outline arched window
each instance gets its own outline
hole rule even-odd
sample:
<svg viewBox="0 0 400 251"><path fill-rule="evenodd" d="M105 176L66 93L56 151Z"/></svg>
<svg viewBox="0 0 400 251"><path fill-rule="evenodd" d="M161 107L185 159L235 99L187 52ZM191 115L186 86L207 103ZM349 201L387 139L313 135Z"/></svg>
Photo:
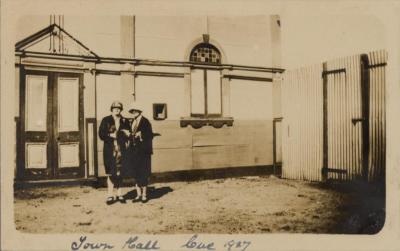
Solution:
<svg viewBox="0 0 400 251"><path fill-rule="evenodd" d="M208 63L217 64L221 64L221 54L217 48L213 45L208 43L200 43L193 48L190 55L190 61L195 62Z"/></svg>
<svg viewBox="0 0 400 251"><path fill-rule="evenodd" d="M221 84L221 74L220 70L203 68L197 68L194 66L191 70L191 117L222 117ZM191 50L190 59L191 62L195 62L213 64L221 64L221 53L214 45L207 43L199 43Z"/></svg>

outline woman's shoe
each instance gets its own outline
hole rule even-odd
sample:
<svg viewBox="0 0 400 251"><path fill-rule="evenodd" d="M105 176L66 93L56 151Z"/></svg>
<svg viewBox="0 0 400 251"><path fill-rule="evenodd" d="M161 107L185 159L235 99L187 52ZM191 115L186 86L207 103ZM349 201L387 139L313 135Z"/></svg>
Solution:
<svg viewBox="0 0 400 251"><path fill-rule="evenodd" d="M111 196L107 198L106 203L108 205L110 205L114 203L114 197Z"/></svg>
<svg viewBox="0 0 400 251"><path fill-rule="evenodd" d="M146 195L143 195L141 199L142 203L146 203L148 200Z"/></svg>
<svg viewBox="0 0 400 251"><path fill-rule="evenodd" d="M124 197L122 196L118 196L117 199L118 201L124 204L126 203L126 201Z"/></svg>
<svg viewBox="0 0 400 251"><path fill-rule="evenodd" d="M142 198L140 197L142 196L138 195L131 201L134 202L138 201Z"/></svg>

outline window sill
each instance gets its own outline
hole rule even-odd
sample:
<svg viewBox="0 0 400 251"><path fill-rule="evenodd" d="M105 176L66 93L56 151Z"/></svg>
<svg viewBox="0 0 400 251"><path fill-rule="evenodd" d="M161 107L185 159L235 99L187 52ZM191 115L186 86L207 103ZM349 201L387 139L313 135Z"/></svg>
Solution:
<svg viewBox="0 0 400 251"><path fill-rule="evenodd" d="M182 127L186 127L189 125L193 127L191 128L197 129L207 125L211 126L215 128L222 128L225 124L228 126L232 126L233 124L233 118L231 117L208 118L206 118L186 117L180 119L180 126Z"/></svg>

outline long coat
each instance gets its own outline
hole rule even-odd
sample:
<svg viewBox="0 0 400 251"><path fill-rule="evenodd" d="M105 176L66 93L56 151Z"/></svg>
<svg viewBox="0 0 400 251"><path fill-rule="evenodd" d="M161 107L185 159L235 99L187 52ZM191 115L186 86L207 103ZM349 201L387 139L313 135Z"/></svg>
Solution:
<svg viewBox="0 0 400 251"><path fill-rule="evenodd" d="M137 127L137 128L136 132L140 132L141 134L141 139L137 138L133 138L134 134L130 138L131 142L136 146L137 151L141 154L153 154L153 143L152 145L153 137L153 133L151 124L148 119L143 116L142 116ZM133 120L134 121L130 121L130 126L131 130L133 130L132 125L135 121ZM131 141L134 140L134 142Z"/></svg>
<svg viewBox="0 0 400 251"><path fill-rule="evenodd" d="M132 131L134 126L132 125L135 121L130 122L131 133L131 137L129 139L129 144L128 153L129 157L128 162L128 169L130 169L130 173L135 179L139 186L146 186L148 183L148 179L151 174L151 156L153 153L153 133L151 124L148 119L142 116L137 126L136 133ZM141 137L135 137L134 133L135 134L139 132L141 133Z"/></svg>
<svg viewBox="0 0 400 251"><path fill-rule="evenodd" d="M99 135L100 139L104 141L103 152L103 157L105 169L106 174L111 175L116 175L119 170L119 161L116 157L114 153L115 147L114 143L114 139L109 135L112 133L117 132L117 136L116 140L120 151L122 156L126 155L128 138L123 134L122 129L129 130L130 126L129 124L129 120L121 116L120 119L120 125L117 131L116 130L115 122L111 114L103 118L100 125L99 130Z"/></svg>

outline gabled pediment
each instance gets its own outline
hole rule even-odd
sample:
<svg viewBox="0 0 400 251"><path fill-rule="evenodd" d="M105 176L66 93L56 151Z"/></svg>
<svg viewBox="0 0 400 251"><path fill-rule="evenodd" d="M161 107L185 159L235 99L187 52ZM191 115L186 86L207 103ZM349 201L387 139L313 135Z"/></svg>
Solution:
<svg viewBox="0 0 400 251"><path fill-rule="evenodd" d="M16 51L21 52L27 51L32 52L36 52L57 54L68 55L87 56L91 56L98 57L98 55L92 51L86 46L62 28L56 24L53 24L49 26L16 43L15 48Z"/></svg>

